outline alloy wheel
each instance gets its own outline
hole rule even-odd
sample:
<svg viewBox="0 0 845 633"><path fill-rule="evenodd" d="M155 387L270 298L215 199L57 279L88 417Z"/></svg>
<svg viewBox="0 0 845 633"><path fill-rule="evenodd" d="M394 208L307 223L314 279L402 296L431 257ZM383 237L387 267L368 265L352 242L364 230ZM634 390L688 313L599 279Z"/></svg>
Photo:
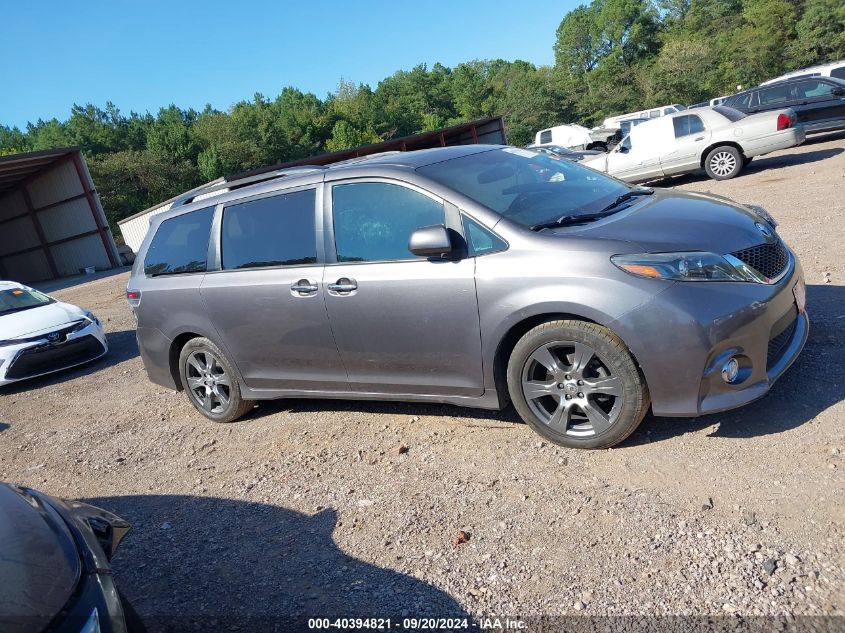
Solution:
<svg viewBox="0 0 845 633"><path fill-rule="evenodd" d="M229 407L232 391L232 382L217 356L206 350L199 350L191 353L186 360L186 371L187 387L193 399L206 413L219 414L225 411Z"/></svg>
<svg viewBox="0 0 845 633"><path fill-rule="evenodd" d="M737 168L737 162L736 158L732 153L725 151L720 151L713 155L710 160L710 167L712 172L721 177L731 174Z"/></svg>
<svg viewBox="0 0 845 633"><path fill-rule="evenodd" d="M576 437L588 437L603 434L618 420L622 406L622 381L592 347L583 343L571 341L546 343L535 350L524 364L522 375L522 392L529 406L539 420L557 432Z"/></svg>

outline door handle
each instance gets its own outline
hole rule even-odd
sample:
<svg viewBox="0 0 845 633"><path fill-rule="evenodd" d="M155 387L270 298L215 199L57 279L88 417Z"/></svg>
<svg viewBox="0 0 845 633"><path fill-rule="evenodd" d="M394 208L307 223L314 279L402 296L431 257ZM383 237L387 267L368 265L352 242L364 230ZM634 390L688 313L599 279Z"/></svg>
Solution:
<svg viewBox="0 0 845 633"><path fill-rule="evenodd" d="M695 142L702 141L703 141L705 137L703 136L701 136L694 139Z"/></svg>
<svg viewBox="0 0 845 633"><path fill-rule="evenodd" d="M318 287L316 283L307 279L301 279L291 286L291 293L295 296L306 296L315 294L318 291Z"/></svg>
<svg viewBox="0 0 845 633"><path fill-rule="evenodd" d="M335 282L327 285L328 290L339 293L350 293L358 288L356 281L350 278L342 277Z"/></svg>

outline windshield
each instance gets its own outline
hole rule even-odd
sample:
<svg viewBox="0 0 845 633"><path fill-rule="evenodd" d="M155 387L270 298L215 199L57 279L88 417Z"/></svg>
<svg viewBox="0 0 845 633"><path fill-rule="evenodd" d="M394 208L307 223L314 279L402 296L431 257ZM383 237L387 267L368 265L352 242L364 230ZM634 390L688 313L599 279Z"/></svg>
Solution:
<svg viewBox="0 0 845 633"><path fill-rule="evenodd" d="M564 215L593 213L605 207L617 197L631 189L624 183L572 162L555 156L516 148L503 148L456 158L418 168L420 173L459 192L502 216L526 227L530 227Z"/></svg>
<svg viewBox="0 0 845 633"><path fill-rule="evenodd" d="M25 288L8 288L6 289L0 289L0 316L52 303L53 299L37 291Z"/></svg>

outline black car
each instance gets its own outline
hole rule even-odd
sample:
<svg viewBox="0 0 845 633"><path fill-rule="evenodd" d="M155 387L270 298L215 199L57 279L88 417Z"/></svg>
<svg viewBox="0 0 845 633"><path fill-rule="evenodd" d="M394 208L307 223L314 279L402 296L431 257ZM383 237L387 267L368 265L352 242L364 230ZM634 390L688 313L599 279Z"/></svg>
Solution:
<svg viewBox="0 0 845 633"><path fill-rule="evenodd" d="M52 633L124 633L129 630L127 622L138 617L121 601L111 575L109 560L130 527L128 523L107 511L76 501L57 499L27 488L0 483L0 631L7 633L47 632Z"/></svg>
<svg viewBox="0 0 845 633"><path fill-rule="evenodd" d="M722 104L747 113L752 113L790 108L796 112L798 122L803 125L807 134L824 132L841 129L845 129L845 80L829 77L803 77L781 81L747 90L728 97Z"/></svg>

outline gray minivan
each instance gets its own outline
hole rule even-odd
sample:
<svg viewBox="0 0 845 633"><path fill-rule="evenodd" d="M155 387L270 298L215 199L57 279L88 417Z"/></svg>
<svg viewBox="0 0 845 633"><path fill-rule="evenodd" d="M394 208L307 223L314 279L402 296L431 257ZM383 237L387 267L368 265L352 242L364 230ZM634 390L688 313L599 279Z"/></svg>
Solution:
<svg viewBox="0 0 845 633"><path fill-rule="evenodd" d="M572 447L597 448L618 444L635 429L649 409L657 416L694 416L744 405L764 395L800 353L808 334L803 275L797 258L778 236L774 220L764 211L703 195L634 187L569 161L514 147L473 145L377 155L327 167L295 168L229 182L191 194L154 219L138 255L126 293L136 315L139 348L151 381L186 392L192 404L211 421L230 422L247 412L256 400L289 397L343 398L439 402L483 408L503 408L509 401L532 428L553 442Z"/></svg>

